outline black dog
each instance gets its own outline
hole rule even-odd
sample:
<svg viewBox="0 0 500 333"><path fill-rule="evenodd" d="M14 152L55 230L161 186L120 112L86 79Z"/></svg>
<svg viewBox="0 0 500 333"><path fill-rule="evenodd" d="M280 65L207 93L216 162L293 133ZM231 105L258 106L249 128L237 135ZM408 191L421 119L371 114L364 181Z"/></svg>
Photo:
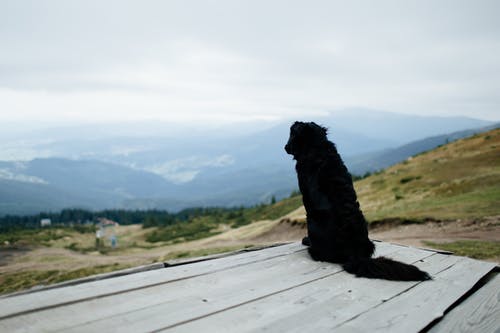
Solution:
<svg viewBox="0 0 500 333"><path fill-rule="evenodd" d="M430 279L429 275L416 267L382 257L372 258L375 246L368 238L367 223L361 211L353 185L351 176L338 153L334 144L327 139L327 129L312 122L308 123L296 122L291 126L289 140L285 147L286 152L294 156L299 185L307 215L308 237L303 238L303 244L309 246L309 253L314 260L326 261L336 263L341 263L346 271L361 277L411 281Z"/></svg>

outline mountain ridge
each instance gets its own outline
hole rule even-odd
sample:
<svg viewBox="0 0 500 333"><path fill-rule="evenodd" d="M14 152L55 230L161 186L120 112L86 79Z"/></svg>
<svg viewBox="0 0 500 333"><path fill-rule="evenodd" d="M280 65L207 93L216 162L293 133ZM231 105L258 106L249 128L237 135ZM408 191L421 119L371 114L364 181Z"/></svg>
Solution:
<svg viewBox="0 0 500 333"><path fill-rule="evenodd" d="M404 160L410 157L433 149L441 145L474 135L475 134L485 132L500 127L500 122L492 125L445 134L434 136L411 142L395 148L347 157L346 162L349 166L350 173L357 175L362 175L368 172L374 172L388 167Z"/></svg>
<svg viewBox="0 0 500 333"><path fill-rule="evenodd" d="M5 209L13 204L10 197L19 197L21 189L28 191L29 181L40 182L32 191L53 199L45 210L56 210L64 208L90 208L95 209L110 208L146 209L155 208L173 211L195 206L247 206L270 201L274 196L277 200L286 197L297 188L293 162L283 149L288 133L289 124L282 124L248 136L242 136L222 145L217 139L200 140L200 135L184 145L176 144L172 138L164 138L157 142L151 142L147 139L129 139L123 147L120 140L114 139L109 146L101 147L103 154L83 154L78 158L56 157L40 158L22 162L0 162L0 180L4 184L0 199L0 214L19 213L17 209ZM363 174L367 171L373 171L385 165L379 160L397 162L420 152L422 148L413 149L394 148L353 156L347 152L372 151L393 144L385 140L378 141L351 131L339 129L340 125L330 126L330 137L338 146L351 172L355 174ZM33 196L27 194L28 200L20 200L19 206L27 208L32 200L34 209L26 209L26 213L37 213L45 200L33 201ZM100 146L98 141L79 141L75 149L85 152ZM444 138L452 135L439 136L441 141L431 140L424 150L443 143ZM54 147L53 143L46 143L38 148L48 149ZM178 181L168 175L173 175L190 181ZM16 177L26 183L21 186L15 182ZM135 148L128 144L134 144L137 150L119 150L123 148ZM112 151L124 153L120 155L109 155ZM161 164L165 156L171 159ZM59 201L55 193L62 193ZM323 121L327 127L329 121ZM68 204L67 198L73 198Z"/></svg>

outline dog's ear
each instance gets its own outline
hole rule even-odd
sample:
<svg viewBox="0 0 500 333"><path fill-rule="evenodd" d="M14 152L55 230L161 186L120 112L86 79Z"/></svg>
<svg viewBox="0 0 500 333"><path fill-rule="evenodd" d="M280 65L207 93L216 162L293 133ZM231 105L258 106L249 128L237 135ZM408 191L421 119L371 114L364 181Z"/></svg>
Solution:
<svg viewBox="0 0 500 333"><path fill-rule="evenodd" d="M322 128L320 129L326 133L328 130L329 129L325 126L318 124L314 122L309 123L312 125L310 126Z"/></svg>
<svg viewBox="0 0 500 333"><path fill-rule="evenodd" d="M324 135L327 136L328 132L328 128L323 126L320 126Z"/></svg>
<svg viewBox="0 0 500 333"><path fill-rule="evenodd" d="M313 122L309 123L308 122L309 132L309 136L312 141L316 143L324 142L327 138L328 129L325 127L317 124Z"/></svg>

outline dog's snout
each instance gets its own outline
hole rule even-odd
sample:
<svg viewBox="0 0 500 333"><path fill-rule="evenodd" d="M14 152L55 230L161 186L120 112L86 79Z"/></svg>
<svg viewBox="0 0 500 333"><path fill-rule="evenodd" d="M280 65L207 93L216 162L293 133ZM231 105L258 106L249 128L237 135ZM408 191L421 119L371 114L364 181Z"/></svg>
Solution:
<svg viewBox="0 0 500 333"><path fill-rule="evenodd" d="M290 153L289 148L289 144L286 144L284 148L287 153Z"/></svg>

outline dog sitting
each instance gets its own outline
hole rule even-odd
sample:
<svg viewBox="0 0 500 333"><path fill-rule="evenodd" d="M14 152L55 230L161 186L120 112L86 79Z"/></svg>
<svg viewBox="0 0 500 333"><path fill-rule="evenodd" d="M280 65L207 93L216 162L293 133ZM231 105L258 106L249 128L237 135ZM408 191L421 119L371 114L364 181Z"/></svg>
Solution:
<svg viewBox="0 0 500 333"><path fill-rule="evenodd" d="M308 236L303 239L303 244L309 246L308 250L314 260L325 261L342 264L346 271L360 277L377 278L391 280L409 281L428 280L430 276L416 267L389 259L384 257L372 258L375 247L368 237L367 223L361 211L353 185L351 176L338 153L334 144L327 139L327 129L314 123L295 122L291 127L289 140L285 147L286 152L292 155L296 161L296 168L299 186L303 198L303 202L307 215L307 224Z"/></svg>

